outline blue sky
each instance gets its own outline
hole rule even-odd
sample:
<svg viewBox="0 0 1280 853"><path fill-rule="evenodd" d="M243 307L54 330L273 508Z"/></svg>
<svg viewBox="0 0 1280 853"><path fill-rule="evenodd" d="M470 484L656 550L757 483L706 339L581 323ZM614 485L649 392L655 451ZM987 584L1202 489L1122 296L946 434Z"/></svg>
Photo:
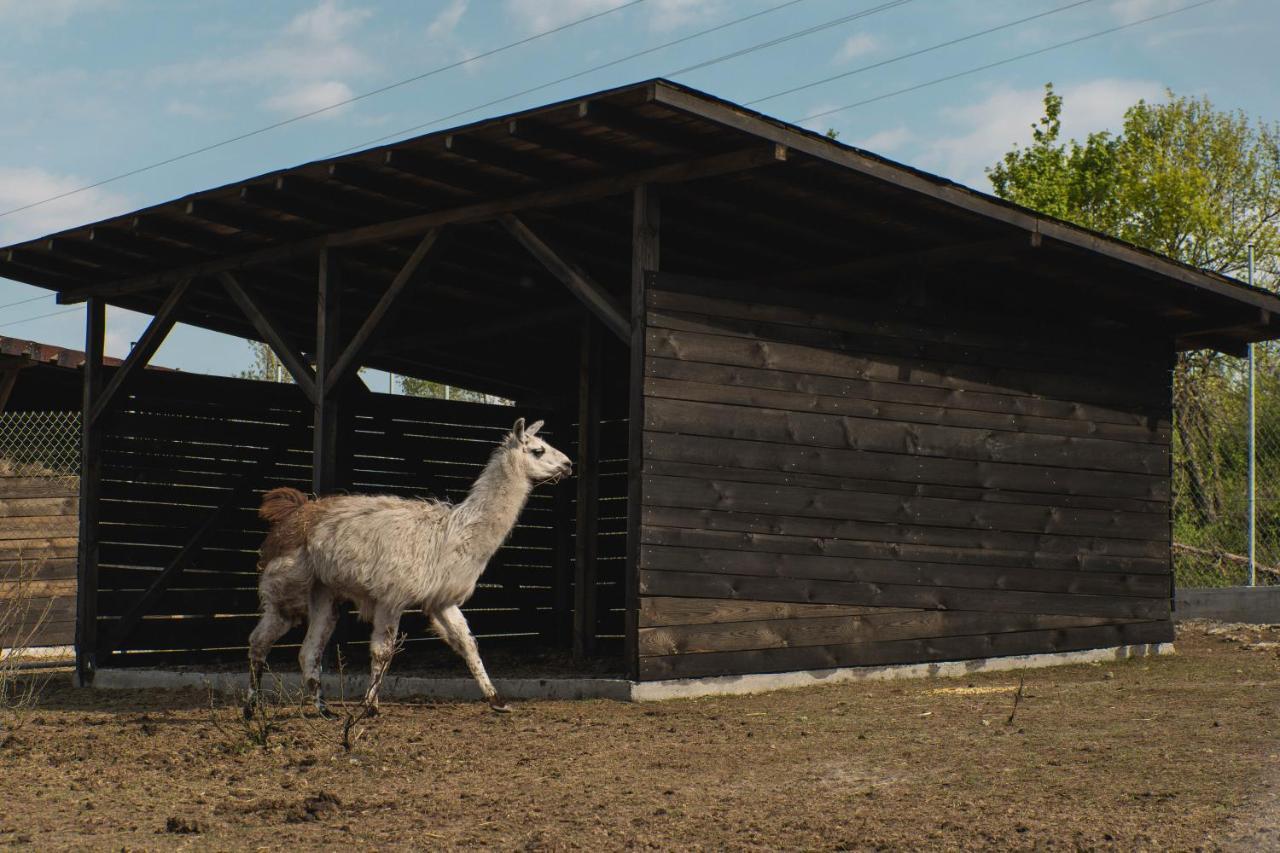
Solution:
<svg viewBox="0 0 1280 853"><path fill-rule="evenodd" d="M626 0L270 0L209 0L200 4L150 0L0 0L0 211L5 211L359 94L613 7ZM1065 96L1064 130L1069 136L1117 126L1125 108L1140 98L1160 98L1166 86L1180 94L1205 94L1218 105L1270 121L1280 120L1280 95L1269 72L1280 25L1280 5L1268 0L1218 0L1208 6L972 75L835 113L809 124L838 130L843 140L987 191L983 170L1013 143L1027 140L1048 80ZM326 156L780 5L783 0L642 0L587 23L335 110L146 173L0 218L0 246L267 171ZM652 53L432 125L423 132L671 72L879 6L890 8L678 76L679 81L741 103L1068 4L1074 0L845 0L800 0L783 8ZM1186 5L1195 0L1092 0L1026 24L756 104L754 108L792 121ZM0 334L78 347L83 339L83 314L58 307L46 291L0 280ZM250 361L244 341L179 326L153 361L199 372L233 374ZM108 354L123 356L147 319L112 309L108 322Z"/></svg>

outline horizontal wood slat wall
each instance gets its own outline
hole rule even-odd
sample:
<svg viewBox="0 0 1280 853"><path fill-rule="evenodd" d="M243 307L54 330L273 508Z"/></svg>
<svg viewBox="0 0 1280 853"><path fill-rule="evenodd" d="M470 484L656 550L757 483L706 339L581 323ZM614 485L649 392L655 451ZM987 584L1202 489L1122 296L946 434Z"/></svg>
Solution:
<svg viewBox="0 0 1280 853"><path fill-rule="evenodd" d="M256 560L266 526L255 515L262 491L282 484L309 490L312 410L293 385L149 372L104 426L100 539L99 636L106 639L210 514L234 495L204 545L139 623L101 665L149 665L159 661L243 659L258 610ZM513 408L368 393L353 400L351 491L461 500L517 414ZM477 636L540 638L551 636L556 522L551 489L536 490L507 544L498 552L465 610ZM404 622L409 648L438 642L420 614L409 614ZM295 654L303 631L297 627L282 639L275 654L284 660ZM553 443L568 426L551 421L544 432ZM358 653L367 643L367 634L359 629L349 645ZM531 419L545 415L522 406L519 414Z"/></svg>
<svg viewBox="0 0 1280 853"><path fill-rule="evenodd" d="M34 647L64 646L74 643L79 481L74 475L37 476L30 469L12 469L0 458L0 650L18 644Z"/></svg>
<svg viewBox="0 0 1280 853"><path fill-rule="evenodd" d="M928 311L926 297L876 301L660 275L652 279L648 295L638 649L642 680L1026 654L1170 639L1169 489L1171 344L1156 336L1098 331L1072 337L1037 317Z"/></svg>

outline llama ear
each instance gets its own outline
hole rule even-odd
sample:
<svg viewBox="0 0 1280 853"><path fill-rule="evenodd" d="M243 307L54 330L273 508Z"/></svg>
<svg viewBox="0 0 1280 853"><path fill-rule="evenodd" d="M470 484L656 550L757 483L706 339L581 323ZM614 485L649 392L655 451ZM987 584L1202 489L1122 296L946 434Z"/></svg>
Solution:
<svg viewBox="0 0 1280 853"><path fill-rule="evenodd" d="M525 421L523 417L516 419L512 432L517 440L523 440L526 432L525 425Z"/></svg>
<svg viewBox="0 0 1280 853"><path fill-rule="evenodd" d="M535 436L544 424L544 420L538 420L525 429L525 434L530 437Z"/></svg>

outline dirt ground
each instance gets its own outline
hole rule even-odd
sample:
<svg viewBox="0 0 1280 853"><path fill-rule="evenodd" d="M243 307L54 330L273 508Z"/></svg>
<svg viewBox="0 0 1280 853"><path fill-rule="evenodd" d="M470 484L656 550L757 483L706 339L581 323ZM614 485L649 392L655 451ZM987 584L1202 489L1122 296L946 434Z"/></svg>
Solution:
<svg viewBox="0 0 1280 853"><path fill-rule="evenodd" d="M392 703L347 753L339 744L337 725L283 707L265 748L255 745L226 704L213 711L200 691L119 692L75 690L58 678L19 732L0 747L0 842L48 849L368 849L489 847L503 849L732 848L870 850L931 849L1280 850L1280 629L1247 630L1198 625L1182 630L1176 657L1028 671L1012 724L1018 672L939 680L837 685L754 696L633 705L600 701L520 703L513 714L499 717L478 703Z"/></svg>

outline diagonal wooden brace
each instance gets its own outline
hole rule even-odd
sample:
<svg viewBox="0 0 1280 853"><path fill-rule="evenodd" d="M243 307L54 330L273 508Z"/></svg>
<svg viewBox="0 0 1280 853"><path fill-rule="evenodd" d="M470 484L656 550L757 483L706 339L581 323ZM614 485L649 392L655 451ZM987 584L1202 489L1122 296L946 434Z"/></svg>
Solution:
<svg viewBox="0 0 1280 853"><path fill-rule="evenodd" d="M123 388L143 369L160 346L173 326L190 290L192 279L185 279L170 292L150 323L121 366L117 369L88 414L90 425L97 422Z"/></svg>
<svg viewBox="0 0 1280 853"><path fill-rule="evenodd" d="M239 282L230 271L219 272L219 278L228 294L275 353L310 402L315 404L317 393L315 376L300 352L284 335L279 324L265 309Z"/></svg>
<svg viewBox="0 0 1280 853"><path fill-rule="evenodd" d="M516 216L508 214L501 217L500 222L507 231L554 275L594 314L616 335L623 341L630 341L631 324L626 315L608 291L584 273L564 260L544 241Z"/></svg>
<svg viewBox="0 0 1280 853"><path fill-rule="evenodd" d="M433 228L425 234L381 298L347 346L338 357L326 376L323 394L331 394L334 390L357 365L371 339L381 330L392 310L403 296L440 237L441 228Z"/></svg>

